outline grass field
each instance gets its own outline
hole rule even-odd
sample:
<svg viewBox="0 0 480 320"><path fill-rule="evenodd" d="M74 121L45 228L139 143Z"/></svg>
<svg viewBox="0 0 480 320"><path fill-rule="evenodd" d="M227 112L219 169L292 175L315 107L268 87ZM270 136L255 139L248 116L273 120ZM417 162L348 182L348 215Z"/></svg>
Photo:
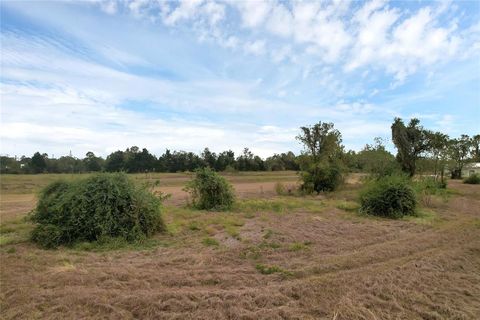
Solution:
<svg viewBox="0 0 480 320"><path fill-rule="evenodd" d="M76 179L81 175L2 175L0 207L0 252L1 270L0 319L61 319L70 318L135 319L140 318L175 319L480 319L480 186L449 182L450 192L442 197L431 196L422 200L418 217L396 220L367 217L358 213L357 193L361 185L357 176L352 176L340 191L325 195L302 197L276 195L275 184L295 185L298 176L293 172L227 174L227 179L233 183L239 199L231 212L217 212L195 211L185 206L187 195L181 189L190 176L186 174L145 174L131 175L139 183L148 183L158 190L171 194L163 209L168 231L142 243L128 244L114 241L94 244L82 243L70 248L44 251L28 241L31 224L24 218L35 205L36 193L41 187L58 178Z"/></svg>

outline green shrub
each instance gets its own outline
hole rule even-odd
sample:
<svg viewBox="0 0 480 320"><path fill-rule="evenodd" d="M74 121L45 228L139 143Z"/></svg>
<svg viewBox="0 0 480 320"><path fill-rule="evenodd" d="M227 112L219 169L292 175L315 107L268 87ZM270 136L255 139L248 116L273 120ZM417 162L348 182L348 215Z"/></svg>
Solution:
<svg viewBox="0 0 480 320"><path fill-rule="evenodd" d="M480 184L480 175L476 174L473 174L466 178L465 178L463 182L467 184Z"/></svg>
<svg viewBox="0 0 480 320"><path fill-rule="evenodd" d="M424 177L414 182L414 187L417 192L422 192L420 191L427 192L433 194L437 193L438 189L446 189L447 185L447 184L446 180L437 180L432 177Z"/></svg>
<svg viewBox="0 0 480 320"><path fill-rule="evenodd" d="M415 210L417 201L413 188L410 186L407 178L403 176L388 176L372 181L368 183L360 195L361 211L373 215L394 218L400 218L406 215L415 215Z"/></svg>
<svg viewBox="0 0 480 320"><path fill-rule="evenodd" d="M306 193L311 193L315 192L319 193L323 191L334 191L342 184L344 179L343 175L343 171L339 165L333 164L312 164L308 169L301 172L301 178L303 182L301 189Z"/></svg>
<svg viewBox="0 0 480 320"><path fill-rule="evenodd" d="M233 188L229 182L225 178L208 168L207 168L197 170L194 179L187 184L185 190L190 193L192 200L192 205L196 208L202 210L230 210L234 202L234 193Z"/></svg>
<svg viewBox="0 0 480 320"><path fill-rule="evenodd" d="M37 224L31 235L32 240L47 248L53 248L63 244L68 245L76 242L95 241L105 237L122 238L129 242L144 239L159 231L164 230L164 226L160 211L160 200L145 189L134 185L124 173L108 174L104 173L91 176L85 179L69 182L59 181L51 184L44 188L40 195L37 206L32 216L32 220Z"/></svg>

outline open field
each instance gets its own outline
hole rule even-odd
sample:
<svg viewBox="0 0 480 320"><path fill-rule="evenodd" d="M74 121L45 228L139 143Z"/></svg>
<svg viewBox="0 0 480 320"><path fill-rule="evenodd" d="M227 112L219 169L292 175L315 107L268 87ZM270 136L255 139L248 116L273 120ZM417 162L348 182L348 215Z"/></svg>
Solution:
<svg viewBox="0 0 480 320"><path fill-rule="evenodd" d="M78 175L1 176L0 216L1 220L0 250L1 274L0 317L4 319L74 319L82 318L127 319L141 318L174 319L480 319L480 187L449 180L450 192L441 197L432 196L423 200L419 217L397 220L389 220L363 216L357 213L357 196L360 180L354 175L339 192L312 197L276 196L275 183L294 184L298 180L294 172L227 174L240 199L231 212L218 213L192 210L185 207L186 195L181 189L190 176L185 174L140 174L132 176L140 183L149 182L158 190L172 194L165 204L164 213L169 231L139 245L112 244L98 245L83 244L57 250L41 250L27 240L31 225L22 218L35 206L35 192L50 181L62 176L67 179L76 179Z"/></svg>

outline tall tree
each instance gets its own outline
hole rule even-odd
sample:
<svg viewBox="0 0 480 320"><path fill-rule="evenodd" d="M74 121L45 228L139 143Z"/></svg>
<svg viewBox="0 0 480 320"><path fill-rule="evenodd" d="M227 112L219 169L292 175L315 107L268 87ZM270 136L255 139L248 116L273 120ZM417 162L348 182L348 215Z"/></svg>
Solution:
<svg viewBox="0 0 480 320"><path fill-rule="evenodd" d="M87 152L85 157L83 161L85 165L85 169L90 172L102 171L103 158L95 156L94 152L88 151L90 152Z"/></svg>
<svg viewBox="0 0 480 320"><path fill-rule="evenodd" d="M462 169L468 158L470 151L471 142L469 136L464 134L459 138L450 140L449 147L449 153L451 161L452 161L451 176L452 179L460 179L462 176Z"/></svg>
<svg viewBox="0 0 480 320"><path fill-rule="evenodd" d="M471 152L472 160L476 162L480 162L480 134L476 134L478 135L474 135L471 139Z"/></svg>
<svg viewBox="0 0 480 320"><path fill-rule="evenodd" d="M445 163L445 154L447 150L448 146L449 139L448 135L444 134L440 132L436 132L426 131L426 135L429 153L432 155L434 162L434 174L436 179L438 170L440 169L442 181L443 181L443 175Z"/></svg>
<svg viewBox="0 0 480 320"><path fill-rule="evenodd" d="M105 163L105 170L109 172L115 172L122 171L126 170L125 161L125 156L123 151L118 150L118 151L112 153L108 156L107 157Z"/></svg>
<svg viewBox="0 0 480 320"><path fill-rule="evenodd" d="M409 174L410 177L413 177L416 171L416 163L422 153L428 150L428 146L426 132L420 124L419 120L415 118L411 119L407 127L400 118L395 118L391 127L392 133L392 139L397 149L397 160L400 164L403 171Z"/></svg>
<svg viewBox="0 0 480 320"><path fill-rule="evenodd" d="M306 149L308 154L312 156L314 161L326 160L330 161L338 157L342 151L341 143L342 141L340 132L334 128L334 123L324 123L320 122L310 127L301 127L301 134L296 137L296 139L303 143Z"/></svg>
<svg viewBox="0 0 480 320"><path fill-rule="evenodd" d="M301 171L301 177L303 181L302 188L305 192L312 192L333 191L340 185L343 180L344 165L342 160L343 150L341 134L338 130L334 129L334 124L318 122L317 124L307 127L301 127L301 133L295 138L304 144L305 151L299 158L299 163Z"/></svg>
<svg viewBox="0 0 480 320"><path fill-rule="evenodd" d="M35 152L31 159L30 164L30 169L31 169L33 173L40 173L44 172L47 166L46 160L47 156L46 154L40 154L39 152Z"/></svg>

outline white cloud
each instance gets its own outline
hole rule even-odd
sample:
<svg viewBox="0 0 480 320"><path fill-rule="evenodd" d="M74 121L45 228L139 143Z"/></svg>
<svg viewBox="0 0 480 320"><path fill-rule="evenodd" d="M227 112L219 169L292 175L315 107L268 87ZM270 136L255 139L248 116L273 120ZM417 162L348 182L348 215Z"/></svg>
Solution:
<svg viewBox="0 0 480 320"><path fill-rule="evenodd" d="M244 51L247 53L255 55L262 55L265 53L266 49L265 41L263 40L255 40L257 41L247 42L244 45Z"/></svg>
<svg viewBox="0 0 480 320"><path fill-rule="evenodd" d="M182 20L187 20L193 18L197 13L200 7L204 1L202 0L183 0L172 12L166 15L163 21L166 25L173 25Z"/></svg>
<svg viewBox="0 0 480 320"><path fill-rule="evenodd" d="M233 3L239 10L241 15L243 26L250 28L254 28L259 26L264 23L266 19L272 8L272 2L268 1L234 1Z"/></svg>
<svg viewBox="0 0 480 320"><path fill-rule="evenodd" d="M274 6L272 11L269 16L266 26L269 31L277 35L286 37L291 35L293 31L293 18L291 12L282 5L278 5Z"/></svg>

